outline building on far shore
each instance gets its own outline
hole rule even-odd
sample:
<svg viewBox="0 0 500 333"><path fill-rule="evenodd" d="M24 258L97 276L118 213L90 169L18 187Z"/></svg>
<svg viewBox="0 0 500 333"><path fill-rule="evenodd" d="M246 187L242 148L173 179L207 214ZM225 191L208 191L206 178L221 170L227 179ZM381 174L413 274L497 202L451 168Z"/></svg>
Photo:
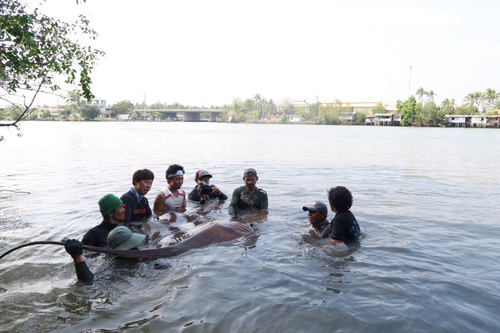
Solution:
<svg viewBox="0 0 500 333"><path fill-rule="evenodd" d="M329 107L333 107L352 108L353 113L354 112L362 112L371 113L374 108L382 104L383 106L382 101L376 102L343 102L339 101L337 102L331 102L321 103L321 107L325 108Z"/></svg>
<svg viewBox="0 0 500 333"><path fill-rule="evenodd" d="M397 126L401 125L401 120L402 116L401 114L391 113L377 113L373 115L367 115L365 118L365 125L386 126Z"/></svg>
<svg viewBox="0 0 500 333"><path fill-rule="evenodd" d="M278 121L281 116L283 112L273 111L274 112L270 112L269 119L269 121L274 122Z"/></svg>
<svg viewBox="0 0 500 333"><path fill-rule="evenodd" d="M306 118L302 115L288 115L287 118L288 121L291 122L302 122L306 121Z"/></svg>
<svg viewBox="0 0 500 333"><path fill-rule="evenodd" d="M277 111L278 112L282 113L285 108L289 105L292 104L296 111L309 113L310 109L309 104L304 99L300 101L285 102L276 105Z"/></svg>
<svg viewBox="0 0 500 333"><path fill-rule="evenodd" d="M444 115L445 119L448 126L453 127L471 127L471 128L475 127L479 128L494 127L500 127L500 115Z"/></svg>
<svg viewBox="0 0 500 333"><path fill-rule="evenodd" d="M117 114L116 116L118 120L124 120L128 121L131 117L131 115L129 114Z"/></svg>
<svg viewBox="0 0 500 333"><path fill-rule="evenodd" d="M344 124L351 124L351 125L355 122L356 118L356 112L341 112L339 115L339 120Z"/></svg>
<svg viewBox="0 0 500 333"><path fill-rule="evenodd" d="M101 98L95 98L89 103L86 104L89 105L93 105L99 107L101 114L103 118L110 118L111 116L111 110L107 109L106 106L106 100Z"/></svg>

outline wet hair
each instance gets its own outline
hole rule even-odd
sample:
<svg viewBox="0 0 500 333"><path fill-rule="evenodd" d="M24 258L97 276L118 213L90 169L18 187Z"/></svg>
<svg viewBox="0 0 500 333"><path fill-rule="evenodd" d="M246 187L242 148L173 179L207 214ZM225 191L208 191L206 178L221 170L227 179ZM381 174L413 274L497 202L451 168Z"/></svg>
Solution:
<svg viewBox="0 0 500 333"><path fill-rule="evenodd" d="M342 186L332 187L328 192L328 199L331 206L335 207L337 211L347 210L351 208L353 202L353 198L351 193L346 187Z"/></svg>
<svg viewBox="0 0 500 333"><path fill-rule="evenodd" d="M184 170L183 166L175 164L171 165L170 165L166 171L166 179L168 180L170 174L175 174L178 170L182 171L183 175L185 173Z"/></svg>
<svg viewBox="0 0 500 333"><path fill-rule="evenodd" d="M151 170L145 169L141 169L143 170L138 170L133 174L132 183L134 186L142 180L154 180L154 174Z"/></svg>

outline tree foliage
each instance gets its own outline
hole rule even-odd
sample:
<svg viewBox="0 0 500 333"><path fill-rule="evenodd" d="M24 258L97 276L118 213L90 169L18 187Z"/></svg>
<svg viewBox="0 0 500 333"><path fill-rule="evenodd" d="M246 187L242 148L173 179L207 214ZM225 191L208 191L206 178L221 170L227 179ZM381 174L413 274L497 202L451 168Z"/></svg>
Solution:
<svg viewBox="0 0 500 333"><path fill-rule="evenodd" d="M474 110L477 110L480 104L483 100L483 96L482 92L478 91L466 95L463 102L467 104L469 107L470 113L474 112Z"/></svg>
<svg viewBox="0 0 500 333"><path fill-rule="evenodd" d="M386 113L386 111L385 107L381 104L380 104L376 106L372 109L372 114L375 114Z"/></svg>
<svg viewBox="0 0 500 333"><path fill-rule="evenodd" d="M439 126L444 124L444 115L449 113L451 107L455 108L453 99L444 101L441 106L437 106L433 101L428 101L423 107L421 103L417 103L415 96L411 96L405 102L397 101L398 112L402 114L401 125L406 126L421 126L432 127Z"/></svg>
<svg viewBox="0 0 500 333"><path fill-rule="evenodd" d="M69 84L76 84L77 88L86 100L93 98L90 87L91 83L90 75L97 60L104 52L80 44L77 38L87 37L92 40L96 38L96 32L89 27L89 21L82 15L76 22L66 23L48 16L40 12L38 7L31 11L19 0L1 0L0 5L0 61L1 65L0 74L0 99L8 102L14 106L15 100L20 98L24 101L22 106L17 106L22 113L10 124L0 124L0 126L14 126L20 121L26 118L33 111L32 107L38 93L48 90L54 93L60 89L58 83L60 79Z"/></svg>
<svg viewBox="0 0 500 333"><path fill-rule="evenodd" d="M319 113L319 108L320 110L321 103L317 102L313 104L310 104L309 109L309 114L311 118L315 118L318 117Z"/></svg>
<svg viewBox="0 0 500 333"><path fill-rule="evenodd" d="M0 119L5 120L14 120L21 115L20 106L16 105L14 105L9 107L4 110L0 110Z"/></svg>
<svg viewBox="0 0 500 333"><path fill-rule="evenodd" d="M410 96L408 100L404 101L401 106L401 110L400 111L402 115L401 125L406 126L414 126L417 120L416 105L416 100L414 96Z"/></svg>
<svg viewBox="0 0 500 333"><path fill-rule="evenodd" d="M485 103L486 101L488 105L488 108L491 108L494 104L495 101L500 98L500 93L497 93L495 89L489 88L487 88L483 95Z"/></svg>
<svg viewBox="0 0 500 333"><path fill-rule="evenodd" d="M359 125L364 125L367 114L366 112L360 111L362 112L357 112L356 115L354 122L354 124Z"/></svg>
<svg viewBox="0 0 500 333"><path fill-rule="evenodd" d="M223 108L225 111L225 115L221 115L224 120L227 114L229 120L236 117L229 116L230 111L237 114L236 118L238 122L242 122L250 120L254 122L264 119L268 118L270 115L270 113L276 111L277 107L272 99L267 100L264 98L262 98L260 94L255 94L252 99L248 98L244 101L238 98L233 99L232 103L228 105L224 105ZM248 113L250 117L247 116Z"/></svg>
<svg viewBox="0 0 500 333"><path fill-rule="evenodd" d="M51 118L51 114L49 110L45 110L41 113L40 117L43 119L46 119Z"/></svg>
<svg viewBox="0 0 500 333"><path fill-rule="evenodd" d="M294 115L296 113L296 109L294 105L293 105L291 101L287 101L283 107L282 110L285 114L290 115Z"/></svg>
<svg viewBox="0 0 500 333"><path fill-rule="evenodd" d="M423 96L428 94L427 93L424 89L425 88L421 87L416 91L416 95L421 101L422 103L423 101Z"/></svg>
<svg viewBox="0 0 500 333"><path fill-rule="evenodd" d="M288 122L288 117L286 113L284 111L278 120L279 123L282 124L283 124Z"/></svg>
<svg viewBox="0 0 500 333"><path fill-rule="evenodd" d="M85 100L81 98L82 96L78 90L75 90L68 93L67 101L67 105L63 109L65 115L73 114L75 119L78 118L75 116L79 115L86 120L93 120L99 116L101 112L98 106L94 105L87 104Z"/></svg>
<svg viewBox="0 0 500 333"><path fill-rule="evenodd" d="M426 92L426 96L428 97L428 101L429 101L433 102L435 97L437 94L434 93L433 90L428 91L430 92Z"/></svg>
<svg viewBox="0 0 500 333"><path fill-rule="evenodd" d="M86 120L93 120L98 117L101 113L99 107L94 105L93 105L86 104L82 105L80 109L80 116Z"/></svg>
<svg viewBox="0 0 500 333"><path fill-rule="evenodd" d="M422 126L433 127L441 125L444 123L444 117L445 113L432 101L429 101L424 107L420 109L418 120L418 125Z"/></svg>
<svg viewBox="0 0 500 333"><path fill-rule="evenodd" d="M444 99L441 105L441 109L445 115L448 114L455 114L455 111L457 106L454 99Z"/></svg>
<svg viewBox="0 0 500 333"><path fill-rule="evenodd" d="M111 110L112 109L114 114L132 114L132 113L134 110L134 106L131 102L127 100L123 100L123 101L118 102L111 106Z"/></svg>
<svg viewBox="0 0 500 333"><path fill-rule="evenodd" d="M341 113L349 113L353 112L353 107L345 106L342 102L337 100L337 101L319 109L319 115L322 119L322 123L331 125L334 124L341 124L340 117Z"/></svg>

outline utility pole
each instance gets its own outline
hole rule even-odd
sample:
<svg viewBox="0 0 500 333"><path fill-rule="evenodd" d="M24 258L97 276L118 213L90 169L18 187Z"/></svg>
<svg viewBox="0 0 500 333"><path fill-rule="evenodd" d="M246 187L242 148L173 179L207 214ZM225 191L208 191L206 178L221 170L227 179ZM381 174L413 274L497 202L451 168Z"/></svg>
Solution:
<svg viewBox="0 0 500 333"><path fill-rule="evenodd" d="M392 103L392 94L393 78L392 73L391 73L390 88L389 101Z"/></svg>
<svg viewBox="0 0 500 333"><path fill-rule="evenodd" d="M410 68L409 81L408 97L409 99L410 95L411 79L411 73L412 67L410 64Z"/></svg>
<svg viewBox="0 0 500 333"><path fill-rule="evenodd" d="M144 97L143 108L145 112L146 110L146 92L144 92Z"/></svg>

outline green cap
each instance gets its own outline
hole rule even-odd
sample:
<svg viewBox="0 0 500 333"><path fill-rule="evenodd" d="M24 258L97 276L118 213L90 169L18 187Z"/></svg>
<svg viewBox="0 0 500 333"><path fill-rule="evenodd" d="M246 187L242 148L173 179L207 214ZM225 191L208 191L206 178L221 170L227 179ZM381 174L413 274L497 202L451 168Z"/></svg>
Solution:
<svg viewBox="0 0 500 333"><path fill-rule="evenodd" d="M112 194L107 194L100 199L98 203L99 205L100 211L103 217L107 216L108 214L124 203L116 196Z"/></svg>

